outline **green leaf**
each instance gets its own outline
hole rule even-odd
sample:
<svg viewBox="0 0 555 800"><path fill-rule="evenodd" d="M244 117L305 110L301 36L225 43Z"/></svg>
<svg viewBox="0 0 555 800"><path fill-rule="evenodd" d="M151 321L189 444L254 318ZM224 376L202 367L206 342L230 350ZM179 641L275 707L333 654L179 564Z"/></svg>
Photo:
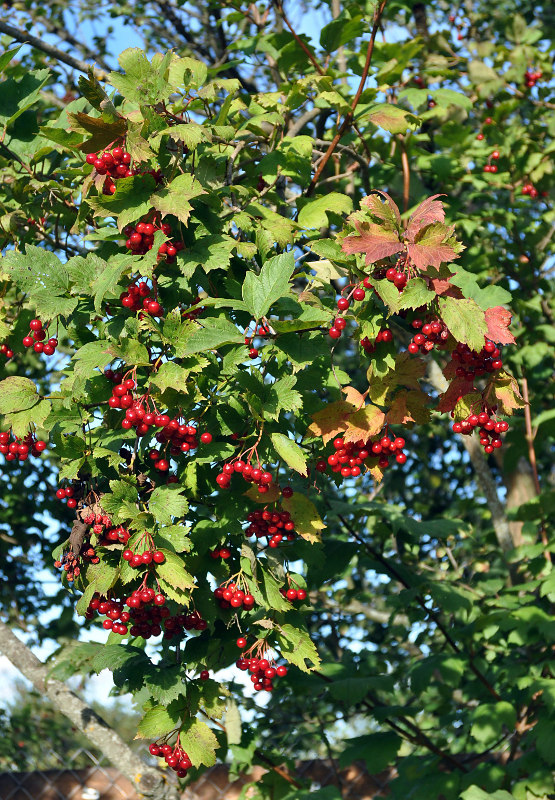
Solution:
<svg viewBox="0 0 555 800"><path fill-rule="evenodd" d="M135 175L119 179L116 183L116 192L112 195L101 195L96 197L88 196L87 203L92 208L94 217L112 217L116 219L120 233L125 226L138 220L149 212L152 206L150 199L156 185L153 177L149 175Z"/></svg>
<svg viewBox="0 0 555 800"><path fill-rule="evenodd" d="M161 550L165 557L165 561L161 564L156 564L156 572L159 577L174 588L183 590L192 589L195 585L194 578L186 571L181 558L176 554L168 550L162 549Z"/></svg>
<svg viewBox="0 0 555 800"><path fill-rule="evenodd" d="M27 109L36 103L40 96L41 90L50 78L51 72L47 69L24 72L19 79L11 76L2 81L0 93L0 128L5 129L12 123Z"/></svg>
<svg viewBox="0 0 555 800"><path fill-rule="evenodd" d="M471 736L482 745L487 745L496 741L503 732L513 730L517 716L515 708L509 703L505 701L501 701L496 703L479 705L471 714L472 724L470 731Z"/></svg>
<svg viewBox="0 0 555 800"><path fill-rule="evenodd" d="M186 694L186 687L183 681L183 671L182 667L178 665L172 666L164 665L163 668L155 667L151 672L147 673L147 677L145 681L145 688L149 691L156 702L162 704L167 707L168 704Z"/></svg>
<svg viewBox="0 0 555 800"><path fill-rule="evenodd" d="M254 319L258 320L267 314L275 301L289 293L289 281L294 268L294 255L291 251L274 257L266 261L258 276L253 272L247 273L243 286L242 296L247 309L252 315Z"/></svg>
<svg viewBox="0 0 555 800"><path fill-rule="evenodd" d="M439 106L446 107L450 105L455 105L463 108L469 110L473 108L472 100L464 94L447 88L441 88L430 91L430 95Z"/></svg>
<svg viewBox="0 0 555 800"><path fill-rule="evenodd" d="M184 356L204 352L208 350L212 350L227 344L235 344L244 343L244 337L233 323L226 319L220 318L208 318L201 321L204 327L198 328L188 336L187 340L181 351Z"/></svg>
<svg viewBox="0 0 555 800"><path fill-rule="evenodd" d="M361 36L366 29L366 25L359 15L350 19L340 19L334 20L326 25L322 29L320 33L320 46L330 54L343 45L349 43L353 43L353 40Z"/></svg>
<svg viewBox="0 0 555 800"><path fill-rule="evenodd" d="M163 391L170 387L177 391L186 391L186 385L190 372L172 361L168 361L163 363L155 374L151 377L150 381L151 385L155 386Z"/></svg>
<svg viewBox="0 0 555 800"><path fill-rule="evenodd" d="M35 384L27 378L16 376L11 376L0 381L0 414L5 414L30 409L38 403L40 399Z"/></svg>
<svg viewBox="0 0 555 800"><path fill-rule="evenodd" d="M99 340L94 342L90 342L86 344L74 353L72 358L75 374L90 377L95 369L103 369L113 360L113 356L108 352L109 342L105 340Z"/></svg>
<svg viewBox="0 0 555 800"><path fill-rule="evenodd" d="M94 657L92 661L92 667L98 675L103 669L108 669L112 672L131 661L136 669L145 669L145 666L150 663L148 657L144 651L136 647L129 645L116 644L106 646L99 651Z"/></svg>
<svg viewBox="0 0 555 800"><path fill-rule="evenodd" d="M429 304L436 296L435 292L429 290L424 279L418 277L409 280L402 292L398 294L398 301L393 303L391 307L395 310L410 309L415 309Z"/></svg>
<svg viewBox="0 0 555 800"><path fill-rule="evenodd" d="M294 375L287 375L271 385L264 401L264 416L277 420L281 411L297 411L301 409L302 405L302 394L293 388L297 380Z"/></svg>
<svg viewBox="0 0 555 800"><path fill-rule="evenodd" d="M483 789L476 785L472 785L465 790L460 796L462 800L515 800L514 795L504 790L499 789L491 793L483 790Z"/></svg>
<svg viewBox="0 0 555 800"><path fill-rule="evenodd" d="M319 667L321 661L315 646L310 637L307 631L296 628L289 624L275 627L276 635L280 649L281 654L291 663L295 665L303 672L308 672ZM309 663L307 667L307 660Z"/></svg>
<svg viewBox="0 0 555 800"><path fill-rule="evenodd" d="M345 748L339 757L339 763L341 767L350 766L355 760L361 760L365 762L369 774L376 774L382 771L394 761L402 743L402 739L396 734L392 732L367 734L353 739L348 739L344 742Z"/></svg>
<svg viewBox="0 0 555 800"><path fill-rule="evenodd" d="M415 116L406 110L388 103L384 103L373 106L363 114L367 118L377 126L394 134L404 133L409 129L414 130L418 128L420 124L420 120Z"/></svg>
<svg viewBox="0 0 555 800"><path fill-rule="evenodd" d="M208 767L213 766L216 761L216 751L219 746L218 741L213 731L201 720L195 718L191 720L186 720L180 732L180 738L181 744L189 756L194 766L204 765Z"/></svg>
<svg viewBox="0 0 555 800"><path fill-rule="evenodd" d="M118 358L122 360L127 364L133 366L150 366L150 360L148 352L146 348L142 343L135 339L129 338L121 338L119 343L111 342L108 344L107 351L113 358Z"/></svg>
<svg viewBox="0 0 555 800"><path fill-rule="evenodd" d="M186 173L178 176L170 183L168 187L161 189L151 197L151 203L154 208L161 212L163 217L169 214L176 216L184 225L187 225L192 207L188 201L193 198L197 197L206 193L201 184L190 174Z"/></svg>
<svg viewBox="0 0 555 800"><path fill-rule="evenodd" d="M304 204L299 214L298 219L299 225L303 228L313 229L327 226L329 222L326 212L330 211L336 214L347 214L351 213L353 207L351 197L336 192L332 192L323 196L310 201Z"/></svg>
<svg viewBox="0 0 555 800"><path fill-rule="evenodd" d="M284 434L278 433L272 433L271 436L272 443L278 454L290 467L306 477L308 473L306 462L306 457L302 449L294 441Z"/></svg>
<svg viewBox="0 0 555 800"><path fill-rule="evenodd" d="M94 294L94 303L95 309L99 314L102 309L102 303L107 294L113 295L123 274L128 270L132 263L131 257L122 263L118 262L106 264L105 268L99 276L94 281L92 285L92 290Z"/></svg>
<svg viewBox="0 0 555 800"><path fill-rule="evenodd" d="M155 53L150 64L146 55L139 47L125 49L118 57L118 62L125 74L117 72L111 72L109 78L110 82L127 100L142 105L149 104L153 105L163 100L168 99L174 90L164 77L172 57L172 53L168 52L164 56Z"/></svg>
<svg viewBox="0 0 555 800"><path fill-rule="evenodd" d="M39 403L25 410L6 414L6 421L12 427L13 435L23 438L29 431L32 425L40 429L46 420L51 410L51 403L47 400L41 400ZM0 395L2 390L0 383Z"/></svg>
<svg viewBox="0 0 555 800"><path fill-rule="evenodd" d="M187 500L182 494L182 488L176 485L156 487L150 496L148 505L149 511L159 523L170 525L173 517L179 518L185 515L189 507Z"/></svg>
<svg viewBox="0 0 555 800"><path fill-rule="evenodd" d="M484 313L474 300L468 298L460 299L449 297L439 297L439 304L440 316L451 333L457 341L467 344L470 349L478 352L483 348L487 329Z"/></svg>
<svg viewBox="0 0 555 800"><path fill-rule="evenodd" d="M0 73L4 72L6 67L19 51L23 45L20 44L15 47L9 50L4 51L0 56Z"/></svg>
<svg viewBox="0 0 555 800"><path fill-rule="evenodd" d="M156 705L148 710L140 722L137 730L136 739L142 738L157 739L172 731L178 723L180 716L176 708L175 711L172 703L167 707L160 705Z"/></svg>

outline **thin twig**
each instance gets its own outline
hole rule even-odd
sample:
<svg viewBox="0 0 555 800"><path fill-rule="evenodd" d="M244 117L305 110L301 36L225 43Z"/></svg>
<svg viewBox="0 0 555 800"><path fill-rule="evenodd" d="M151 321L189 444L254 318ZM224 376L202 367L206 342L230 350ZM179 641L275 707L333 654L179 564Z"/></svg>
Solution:
<svg viewBox="0 0 555 800"><path fill-rule="evenodd" d="M4 33L23 44L28 44L44 52L58 61L62 62L75 69L86 74L90 71L90 65L82 61L47 43L43 40L27 32L14 27L4 22L0 21L0 32ZM103 71L97 71L94 76L100 81L107 81L107 74Z"/></svg>
<svg viewBox="0 0 555 800"><path fill-rule="evenodd" d="M371 62L376 36L379 30L380 22L387 0L382 0L374 15L374 23L367 49L365 63L357 91L353 100L349 111L345 117L340 127L329 146L322 160L305 193L307 197L312 194L321 175L341 138L352 125L354 117L354 113L361 97L368 74Z"/></svg>

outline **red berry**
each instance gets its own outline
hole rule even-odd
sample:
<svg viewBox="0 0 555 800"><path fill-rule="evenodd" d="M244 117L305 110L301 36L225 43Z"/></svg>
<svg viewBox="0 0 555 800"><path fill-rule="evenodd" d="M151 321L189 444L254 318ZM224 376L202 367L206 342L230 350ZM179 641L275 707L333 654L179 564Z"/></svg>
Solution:
<svg viewBox="0 0 555 800"><path fill-rule="evenodd" d="M337 306L339 310L344 311L346 311L349 307L350 303L348 302L350 301L345 298L340 298L337 302Z"/></svg>

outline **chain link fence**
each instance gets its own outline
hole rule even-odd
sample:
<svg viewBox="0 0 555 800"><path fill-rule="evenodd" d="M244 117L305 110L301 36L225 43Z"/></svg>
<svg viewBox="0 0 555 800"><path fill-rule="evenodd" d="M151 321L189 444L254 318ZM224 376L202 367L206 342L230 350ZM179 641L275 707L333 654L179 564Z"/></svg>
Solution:
<svg viewBox="0 0 555 800"><path fill-rule="evenodd" d="M110 766L104 757L98 758L85 748L80 748L63 756L50 749L44 753L42 763L54 764L54 768L23 772L0 772L0 800L140 800L134 786L118 770ZM341 770L330 760L315 759L308 761L298 762L295 777L314 790L330 785L338 786L344 800L371 800L387 796L387 785L393 776L387 772L371 777L359 762ZM245 783L260 779L266 770L256 766L251 774L238 777L230 775L228 765L220 764L208 770L197 780L187 785L182 794L182 800L238 800ZM152 761L146 750L139 754L147 761Z"/></svg>

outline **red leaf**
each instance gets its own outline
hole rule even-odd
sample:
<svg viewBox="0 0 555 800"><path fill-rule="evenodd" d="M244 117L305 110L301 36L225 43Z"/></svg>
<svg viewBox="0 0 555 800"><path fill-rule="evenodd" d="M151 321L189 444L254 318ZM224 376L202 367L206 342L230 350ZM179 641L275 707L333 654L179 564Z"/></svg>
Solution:
<svg viewBox="0 0 555 800"><path fill-rule="evenodd" d="M449 412L454 409L459 399L473 390L473 380L468 381L464 378L455 378L444 393L440 396L437 408L438 412Z"/></svg>
<svg viewBox="0 0 555 800"><path fill-rule="evenodd" d="M412 214L409 220L405 233L407 240L413 242L416 236L421 229L434 222L444 222L445 214L442 202L435 198L446 195L436 194L423 201Z"/></svg>
<svg viewBox="0 0 555 800"><path fill-rule="evenodd" d="M343 251L348 254L359 253L366 253L366 264L368 265L399 252L404 249L396 231L388 230L374 223L354 220L354 225L360 235L352 235L345 238L341 246Z"/></svg>
<svg viewBox="0 0 555 800"><path fill-rule="evenodd" d="M447 241L450 237L453 229L440 223L433 223L420 230L416 236L414 242L409 242L407 246L409 256L417 269L424 270L429 266L440 267L443 262L452 262L458 255L452 245Z"/></svg>
<svg viewBox="0 0 555 800"><path fill-rule="evenodd" d="M494 342L500 344L514 344L516 340L509 330L512 314L502 306L496 306L486 310L485 315L486 323L488 328L486 336Z"/></svg>

